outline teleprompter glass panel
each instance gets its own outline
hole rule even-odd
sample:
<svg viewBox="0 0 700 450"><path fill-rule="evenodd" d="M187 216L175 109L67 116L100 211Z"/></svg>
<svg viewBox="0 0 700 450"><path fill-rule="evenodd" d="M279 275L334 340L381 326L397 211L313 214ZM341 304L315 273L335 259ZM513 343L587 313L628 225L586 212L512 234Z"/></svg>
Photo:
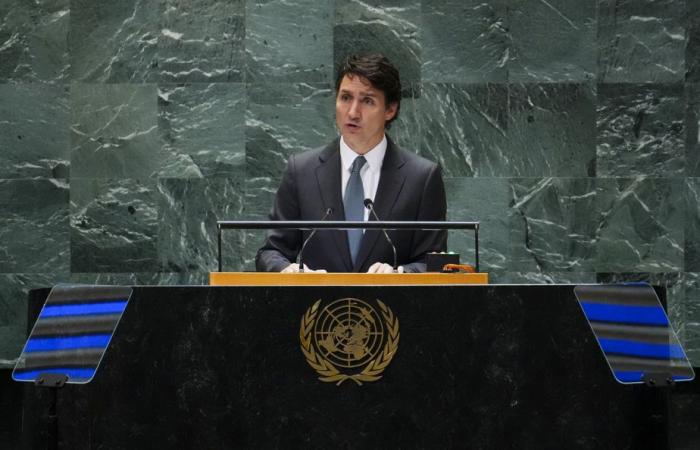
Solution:
<svg viewBox="0 0 700 450"><path fill-rule="evenodd" d="M645 282L615 285L579 285L574 290L577 299L616 380L622 384L642 383L651 381L663 384L673 381L691 381L694 377L694 371L685 353L653 288Z"/></svg>
<svg viewBox="0 0 700 450"><path fill-rule="evenodd" d="M67 376L67 383L82 384L90 382L95 374L131 296L132 288L117 286L58 285L51 290L15 367L12 376L15 381L34 382L41 376L50 374Z"/></svg>

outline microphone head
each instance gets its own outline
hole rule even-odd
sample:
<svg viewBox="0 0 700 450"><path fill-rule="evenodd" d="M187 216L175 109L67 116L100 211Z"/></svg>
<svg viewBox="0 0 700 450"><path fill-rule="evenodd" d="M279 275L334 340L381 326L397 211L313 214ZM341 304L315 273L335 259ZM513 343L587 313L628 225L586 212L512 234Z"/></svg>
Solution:
<svg viewBox="0 0 700 450"><path fill-rule="evenodd" d="M367 198L365 198L363 203L364 203L365 208L369 209L373 207L373 202L371 199Z"/></svg>

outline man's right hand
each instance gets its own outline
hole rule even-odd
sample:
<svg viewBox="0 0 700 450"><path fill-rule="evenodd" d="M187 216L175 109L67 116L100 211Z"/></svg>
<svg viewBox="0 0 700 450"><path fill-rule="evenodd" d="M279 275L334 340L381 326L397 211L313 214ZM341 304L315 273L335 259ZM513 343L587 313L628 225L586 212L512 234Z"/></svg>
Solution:
<svg viewBox="0 0 700 450"><path fill-rule="evenodd" d="M281 271L281 273L295 273L299 272L299 266L297 263L293 263L291 264ZM313 270L309 268L305 263L304 266L304 273L327 273L326 269Z"/></svg>

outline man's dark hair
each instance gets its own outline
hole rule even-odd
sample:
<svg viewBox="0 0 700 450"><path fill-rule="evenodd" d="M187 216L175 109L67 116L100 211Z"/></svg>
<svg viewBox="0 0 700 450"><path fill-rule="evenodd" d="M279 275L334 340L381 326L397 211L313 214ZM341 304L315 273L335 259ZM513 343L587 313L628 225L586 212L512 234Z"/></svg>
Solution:
<svg viewBox="0 0 700 450"><path fill-rule="evenodd" d="M358 75L367 79L371 84L375 88L382 91L385 94L386 108L392 103L397 103L396 115L385 123L387 128L398 116L400 108L401 94L401 84L398 70L384 55L376 54L359 56L355 55L347 57L339 67L337 73L335 88L337 94L341 83L345 75Z"/></svg>

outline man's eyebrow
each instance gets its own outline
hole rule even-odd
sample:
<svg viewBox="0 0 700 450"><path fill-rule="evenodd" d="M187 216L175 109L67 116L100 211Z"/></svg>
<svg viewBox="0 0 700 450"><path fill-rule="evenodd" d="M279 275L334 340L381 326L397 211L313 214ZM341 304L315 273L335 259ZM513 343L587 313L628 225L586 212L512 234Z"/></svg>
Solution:
<svg viewBox="0 0 700 450"><path fill-rule="evenodd" d="M372 97L376 97L377 93L374 91L360 91L359 94L361 96ZM341 93L354 94L354 92L346 89L341 89L340 91Z"/></svg>

